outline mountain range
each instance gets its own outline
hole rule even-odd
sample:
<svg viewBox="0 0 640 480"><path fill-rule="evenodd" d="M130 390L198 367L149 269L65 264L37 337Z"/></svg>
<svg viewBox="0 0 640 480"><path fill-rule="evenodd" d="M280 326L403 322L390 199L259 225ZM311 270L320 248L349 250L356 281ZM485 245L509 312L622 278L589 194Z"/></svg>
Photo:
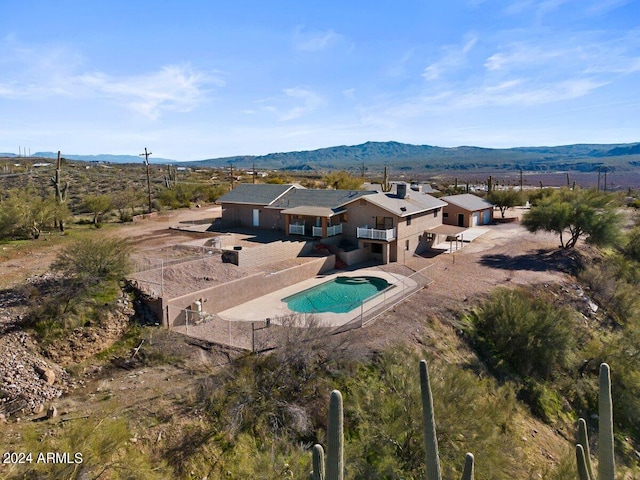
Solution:
<svg viewBox="0 0 640 480"><path fill-rule="evenodd" d="M255 169L312 170L331 170L335 169L358 170L364 166L369 170L381 170L385 165L401 171L426 172L440 170L507 170L544 171L575 171L588 172L606 168L610 171L624 171L637 169L640 165L640 143L622 144L582 144L548 147L521 147L500 149L463 146L450 148L425 145L414 145L390 141L386 142L367 142L361 145L328 147L315 150L275 153L257 156L238 156L182 162L170 159L150 157L150 162L156 164L171 164L175 163L196 168L201 167L228 167L232 165L239 169ZM143 158L131 155L79 155L63 154L66 159L97 162L124 163L141 163ZM56 158L57 152L37 152L31 157ZM0 156L15 157L15 154L0 154Z"/></svg>

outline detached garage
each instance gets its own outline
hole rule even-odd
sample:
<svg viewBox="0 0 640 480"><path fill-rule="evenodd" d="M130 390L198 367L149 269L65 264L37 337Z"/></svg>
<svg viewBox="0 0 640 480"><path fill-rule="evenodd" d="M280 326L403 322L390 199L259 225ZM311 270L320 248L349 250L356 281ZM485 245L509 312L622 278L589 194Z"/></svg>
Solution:
<svg viewBox="0 0 640 480"><path fill-rule="evenodd" d="M443 223L460 227L470 227L489 224L493 221L493 210L494 204L472 194L461 194L442 197L439 199L448 203L443 209Z"/></svg>

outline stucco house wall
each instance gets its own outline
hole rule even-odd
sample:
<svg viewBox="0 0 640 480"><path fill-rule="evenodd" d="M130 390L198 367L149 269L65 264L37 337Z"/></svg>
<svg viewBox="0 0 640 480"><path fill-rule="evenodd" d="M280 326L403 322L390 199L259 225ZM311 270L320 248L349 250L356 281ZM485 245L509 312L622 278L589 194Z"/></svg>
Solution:
<svg viewBox="0 0 640 480"><path fill-rule="evenodd" d="M273 230L271 229L284 230L284 220L280 214L280 210L266 208L262 205L242 204L238 204L222 203L222 224L226 226L253 227L253 209L259 209L259 226L257 228Z"/></svg>
<svg viewBox="0 0 640 480"><path fill-rule="evenodd" d="M343 226L343 235L347 236L350 240L357 240L357 228L367 225L371 228L376 228L376 217L393 217L393 227L397 228L397 218L393 214L378 206L370 203L363 199L359 199L347 205L347 221Z"/></svg>
<svg viewBox="0 0 640 480"><path fill-rule="evenodd" d="M436 208L438 209L411 215L410 225L407 217L400 217L397 229L398 258L402 258L406 255L411 255L424 252L430 245L426 240L425 231L438 226L442 224L442 208Z"/></svg>
<svg viewBox="0 0 640 480"><path fill-rule="evenodd" d="M449 204L443 208L443 215L447 213L447 216L443 216L443 224L467 227L468 228L473 226L472 216L475 214L479 215L477 225L487 224L493 222L493 208L488 208L480 210L472 211L467 210L459 206L453 204ZM462 225L459 225L458 220L458 215L461 214L464 216L464 221ZM485 223L485 212L488 212L489 221Z"/></svg>
<svg viewBox="0 0 640 480"><path fill-rule="evenodd" d="M450 225L468 227L470 226L470 220L471 212L458 206L452 204L448 204L447 206L443 207L443 223ZM464 220L462 224L459 223L458 218L459 213L464 216Z"/></svg>

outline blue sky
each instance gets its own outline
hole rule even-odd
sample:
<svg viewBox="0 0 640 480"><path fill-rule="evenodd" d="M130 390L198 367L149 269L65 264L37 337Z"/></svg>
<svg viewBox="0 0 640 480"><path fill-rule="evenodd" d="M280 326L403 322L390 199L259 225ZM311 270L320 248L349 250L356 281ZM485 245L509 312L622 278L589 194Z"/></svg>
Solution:
<svg viewBox="0 0 640 480"><path fill-rule="evenodd" d="M0 152L18 152L19 145L33 151L61 151L68 154L138 154L146 147L157 157L185 160L310 149L388 140L442 146L476 145L489 147L640 142L640 2L636 0L574 0L324 1L108 0L0 0Z"/></svg>

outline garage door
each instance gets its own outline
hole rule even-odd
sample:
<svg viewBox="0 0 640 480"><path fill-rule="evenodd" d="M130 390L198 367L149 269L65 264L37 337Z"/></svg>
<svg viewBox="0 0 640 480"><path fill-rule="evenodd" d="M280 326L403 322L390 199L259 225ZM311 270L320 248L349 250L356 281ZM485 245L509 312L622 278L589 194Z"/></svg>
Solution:
<svg viewBox="0 0 640 480"><path fill-rule="evenodd" d="M485 210L483 213L483 224L489 224L491 220L491 214L490 210Z"/></svg>
<svg viewBox="0 0 640 480"><path fill-rule="evenodd" d="M476 227L479 223L480 214L479 212L475 212L472 216L472 226Z"/></svg>

